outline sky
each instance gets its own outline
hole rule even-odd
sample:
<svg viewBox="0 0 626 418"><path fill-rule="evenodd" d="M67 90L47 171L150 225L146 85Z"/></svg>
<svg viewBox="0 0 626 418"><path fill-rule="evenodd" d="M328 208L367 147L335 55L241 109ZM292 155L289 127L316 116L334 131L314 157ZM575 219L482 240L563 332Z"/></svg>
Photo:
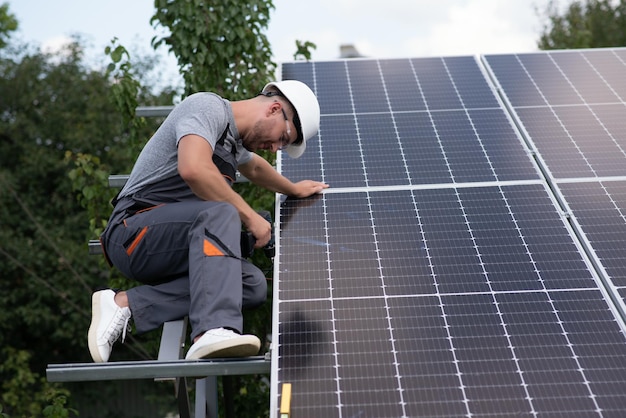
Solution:
<svg viewBox="0 0 626 418"><path fill-rule="evenodd" d="M275 62L293 61L296 40L312 42L317 45L311 58L318 61L338 59L340 45L353 44L363 57L384 58L470 55L494 53L519 53L536 51L548 0L290 0L273 0L274 7L266 34L272 47ZM164 32L151 27L149 20L154 11L153 0L108 0L104 1L66 0L0 0L9 4L9 11L16 16L19 23L18 38L46 49L55 49L73 34L81 34L91 47L89 55L102 58L104 48L115 36L129 51L134 46L147 53L151 52L150 39ZM164 77L177 78L175 59L163 48L159 55L163 56Z"/></svg>

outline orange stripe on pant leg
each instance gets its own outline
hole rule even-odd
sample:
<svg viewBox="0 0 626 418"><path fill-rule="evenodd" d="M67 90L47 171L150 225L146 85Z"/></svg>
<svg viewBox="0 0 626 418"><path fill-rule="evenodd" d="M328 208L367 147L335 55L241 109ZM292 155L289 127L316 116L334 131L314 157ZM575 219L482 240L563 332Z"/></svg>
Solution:
<svg viewBox="0 0 626 418"><path fill-rule="evenodd" d="M205 238L204 243L204 254L207 256L224 256L224 253L220 250L213 244L207 240Z"/></svg>
<svg viewBox="0 0 626 418"><path fill-rule="evenodd" d="M129 247L126 250L128 256L132 255L132 254L143 238L147 232L149 226L145 226L139 233L135 238Z"/></svg>

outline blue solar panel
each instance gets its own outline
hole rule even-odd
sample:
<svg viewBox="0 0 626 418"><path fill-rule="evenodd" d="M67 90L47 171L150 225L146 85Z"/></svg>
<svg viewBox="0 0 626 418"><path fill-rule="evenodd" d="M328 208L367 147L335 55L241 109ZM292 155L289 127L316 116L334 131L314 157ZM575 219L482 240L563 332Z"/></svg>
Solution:
<svg viewBox="0 0 626 418"><path fill-rule="evenodd" d="M319 136L311 141L306 155L296 164L283 166L283 174L295 179L323 176L333 187L361 187L463 182L503 181L537 179L538 171L533 165L511 120L500 106L473 58L382 60L364 60L284 65L283 72L284 78L296 78L302 73L302 80L315 87L320 101L322 120ZM314 73L317 77L314 82L309 76Z"/></svg>
<svg viewBox="0 0 626 418"><path fill-rule="evenodd" d="M304 80L317 92L322 110L321 129L299 161L280 156L278 169L290 179L322 179L332 186L324 194L305 199L281 198L278 210L279 232L274 282L274 330L271 415L278 416L283 384L291 383L291 416L357 417L620 416L626 411L626 340L621 295L626 293L626 185L624 157L626 118L620 70L626 59L625 49L486 56L379 60L283 63L283 78Z"/></svg>
<svg viewBox="0 0 626 418"><path fill-rule="evenodd" d="M414 67L411 61L407 59L392 59L390 60L381 60L378 64L380 67L384 78L384 82L387 93L387 99L389 102L389 107L396 112L417 111L425 111L426 107L420 87L416 81L416 76L414 72Z"/></svg>
<svg viewBox="0 0 626 418"><path fill-rule="evenodd" d="M560 187L576 219L580 224L594 251L608 275L612 284L622 291L626 288L626 264L625 260L626 250L626 191L626 181L608 181L604 182L563 183L558 187Z"/></svg>
<svg viewBox="0 0 626 418"><path fill-rule="evenodd" d="M625 211L626 203L620 197L619 186L626 177L626 85L624 81L626 62L624 49L602 49L598 50L563 51L546 54L528 54L501 56L487 56L485 60L512 109L513 114L527 134L527 140L537 151L545 166L545 171L553 180L556 192L562 194L567 210L571 210L574 221L585 241L589 242L588 250L595 258L602 276L622 294L626 269L623 252L626 247ZM534 87L529 101L515 86L518 82L511 75L524 73L522 84L531 83ZM536 100L536 95L540 95L543 100Z"/></svg>
<svg viewBox="0 0 626 418"><path fill-rule="evenodd" d="M555 178L626 176L626 121L626 92L623 75L626 70L626 61L621 56L623 50L584 50L580 51L494 56L487 56L485 59L528 137L545 162L550 174Z"/></svg>

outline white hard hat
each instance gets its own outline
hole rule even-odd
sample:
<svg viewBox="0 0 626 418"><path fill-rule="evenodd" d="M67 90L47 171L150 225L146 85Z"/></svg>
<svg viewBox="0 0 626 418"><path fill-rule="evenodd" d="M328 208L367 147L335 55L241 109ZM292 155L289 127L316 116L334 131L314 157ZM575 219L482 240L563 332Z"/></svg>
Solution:
<svg viewBox="0 0 626 418"><path fill-rule="evenodd" d="M286 81L271 82L266 85L263 90L264 92L271 86L275 87L292 105L296 113L294 117L294 124L298 133L298 137L294 143L290 145L285 149L289 156L293 158L297 158L301 156L305 150L306 146L306 141L318 133L320 122L320 109L318 101L314 93L305 83L295 80L284 80Z"/></svg>

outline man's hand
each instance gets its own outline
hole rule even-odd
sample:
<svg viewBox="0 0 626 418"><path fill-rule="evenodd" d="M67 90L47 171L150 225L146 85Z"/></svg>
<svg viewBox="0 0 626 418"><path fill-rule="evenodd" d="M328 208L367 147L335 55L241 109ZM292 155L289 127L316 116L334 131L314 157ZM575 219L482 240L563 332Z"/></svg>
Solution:
<svg viewBox="0 0 626 418"><path fill-rule="evenodd" d="M325 189L329 187L329 185L325 183L311 180L303 180L294 184L295 188L294 193L290 194L294 197L303 198L320 193Z"/></svg>
<svg viewBox="0 0 626 418"><path fill-rule="evenodd" d="M252 216L246 225L247 229L254 236L256 240L254 248L259 248L263 247L268 243L271 238L271 226L269 222L259 214L255 213L255 216Z"/></svg>

